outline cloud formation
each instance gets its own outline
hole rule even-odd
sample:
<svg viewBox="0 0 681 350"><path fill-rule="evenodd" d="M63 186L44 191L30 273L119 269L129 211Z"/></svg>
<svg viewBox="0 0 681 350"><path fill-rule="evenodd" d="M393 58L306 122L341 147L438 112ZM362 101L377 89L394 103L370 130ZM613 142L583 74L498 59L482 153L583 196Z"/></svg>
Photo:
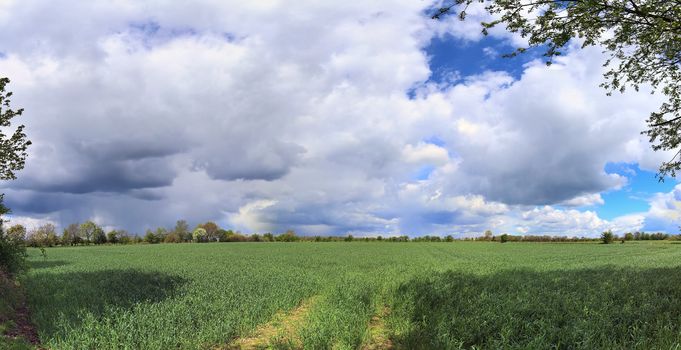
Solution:
<svg viewBox="0 0 681 350"><path fill-rule="evenodd" d="M663 155L652 154L639 134L646 114L660 102L646 93L607 97L599 87L602 57L599 49L572 50L549 69L535 61L526 64L520 79L503 72L485 71L438 85L429 81L431 70L425 48L433 37L447 35L462 41L482 40L475 21L432 21L422 13L431 3L409 1L364 3L259 1L254 3L201 1L188 5L132 1L49 4L36 0L0 1L0 74L11 77L15 104L26 108L25 122L34 146L20 180L6 184L7 200L18 218L43 218L63 225L92 218L102 224L137 231L184 218L195 224L208 219L248 232L293 229L306 234L474 234L490 229L512 233L593 234L610 227L632 228L642 225L640 219L602 220L593 212L581 208L604 203L599 193L623 186L627 178L603 171L606 162L638 162L643 167L655 167ZM518 44L523 40L496 30L494 38Z"/></svg>

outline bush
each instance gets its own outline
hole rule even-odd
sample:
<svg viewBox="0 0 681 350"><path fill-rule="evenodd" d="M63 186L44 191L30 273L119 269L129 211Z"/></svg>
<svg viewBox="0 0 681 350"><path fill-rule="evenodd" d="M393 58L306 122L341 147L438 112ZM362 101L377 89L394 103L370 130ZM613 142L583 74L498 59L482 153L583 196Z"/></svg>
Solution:
<svg viewBox="0 0 681 350"><path fill-rule="evenodd" d="M276 240L282 242L294 242L299 240L299 238L295 233L293 230L289 230L284 233L276 237Z"/></svg>
<svg viewBox="0 0 681 350"><path fill-rule="evenodd" d="M200 227L198 227L193 231L192 236L192 238L194 242L206 242L207 238L207 234L206 230Z"/></svg>
<svg viewBox="0 0 681 350"><path fill-rule="evenodd" d="M611 233L613 232L609 230L604 232L601 235L601 239L602 243L607 244L609 244L613 242L615 238L613 233Z"/></svg>
<svg viewBox="0 0 681 350"><path fill-rule="evenodd" d="M157 236L154 232L148 229L145 234L144 238L144 242L151 244L153 244L160 243L161 239L161 238Z"/></svg>
<svg viewBox="0 0 681 350"><path fill-rule="evenodd" d="M0 270L13 274L21 271L26 268L26 247L24 239L25 229L19 225L15 225L6 231L0 221Z"/></svg>
<svg viewBox="0 0 681 350"><path fill-rule="evenodd" d="M500 237L500 242L502 243L504 243L508 242L509 238L509 235L507 234L502 234Z"/></svg>
<svg viewBox="0 0 681 350"><path fill-rule="evenodd" d="M172 232L167 235L166 236L163 241L165 243L180 243L183 241L181 237L178 233L174 232Z"/></svg>
<svg viewBox="0 0 681 350"><path fill-rule="evenodd" d="M111 244L115 244L118 243L118 233L116 230L112 230L106 234L106 241Z"/></svg>

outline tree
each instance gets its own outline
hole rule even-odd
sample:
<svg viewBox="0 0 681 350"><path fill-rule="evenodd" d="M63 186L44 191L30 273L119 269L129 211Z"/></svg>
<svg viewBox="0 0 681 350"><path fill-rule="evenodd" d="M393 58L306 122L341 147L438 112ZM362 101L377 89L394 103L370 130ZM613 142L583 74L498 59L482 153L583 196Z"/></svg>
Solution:
<svg viewBox="0 0 681 350"><path fill-rule="evenodd" d="M509 235L505 233L500 236L500 242L502 243L504 243L508 242L509 236Z"/></svg>
<svg viewBox="0 0 681 350"><path fill-rule="evenodd" d="M77 223L73 223L69 225L63 230L62 239L62 245L73 245L77 243L79 236L78 237L79 231L79 226Z"/></svg>
<svg viewBox="0 0 681 350"><path fill-rule="evenodd" d="M603 65L607 68L602 85L609 95L614 91L624 92L628 87L637 90L643 85L652 86L653 92L660 91L667 100L647 118L648 129L642 133L648 136L654 150L677 150L681 144L681 5L680 1L637 0L454 0L431 16L435 19L456 13L461 20L465 19L468 6L475 3L484 3L487 11L495 16L495 20L482 24L482 31L486 36L491 28L503 24L509 32L517 33L528 39L528 47L522 47L505 56L514 56L522 53L533 47L545 48L544 55L550 65L555 57L560 56L564 47L574 38L582 39L582 47L600 45L608 55ZM675 176L681 165L681 148L672 159L659 166L658 178L662 181L666 175Z"/></svg>
<svg viewBox="0 0 681 350"><path fill-rule="evenodd" d="M486 241L491 241L493 237L493 234L491 230L486 230L484 233L483 239Z"/></svg>
<svg viewBox="0 0 681 350"><path fill-rule="evenodd" d="M211 241L215 241L219 240L218 234L219 226L215 223L211 221L206 222L206 223L198 225L198 227L202 228L206 231L207 239Z"/></svg>
<svg viewBox="0 0 681 350"><path fill-rule="evenodd" d="M9 273L15 273L23 270L26 266L25 258L27 257L25 241L26 229L20 225L15 225L6 230L2 227L2 223L0 220L0 270Z"/></svg>
<svg viewBox="0 0 681 350"><path fill-rule="evenodd" d="M223 242L227 242L234 233L232 230L229 230L219 229L215 235L218 241Z"/></svg>
<svg viewBox="0 0 681 350"><path fill-rule="evenodd" d="M602 243L607 244L609 244L613 242L615 238L613 233L611 233L613 232L609 230L604 232L601 235L601 239Z"/></svg>
<svg viewBox="0 0 681 350"><path fill-rule="evenodd" d="M115 244L118 243L118 232L115 230L111 230L111 231L107 233L106 238L107 242L111 244Z"/></svg>
<svg viewBox="0 0 681 350"><path fill-rule="evenodd" d="M107 241L106 235L104 231L100 226L96 225L95 229L93 232L92 238L94 243L98 245L101 244L105 244Z"/></svg>
<svg viewBox="0 0 681 350"><path fill-rule="evenodd" d="M192 235L189 229L189 226L185 220L178 220L173 231L181 240L187 242L192 240Z"/></svg>
<svg viewBox="0 0 681 350"><path fill-rule="evenodd" d="M156 235L151 229L147 229L145 235L143 239L144 242L151 244L155 244L160 242L161 240L161 238Z"/></svg>
<svg viewBox="0 0 681 350"><path fill-rule="evenodd" d="M287 230L286 232L276 237L277 242L278 241L285 242L292 242L297 241L300 239L298 238L293 230Z"/></svg>
<svg viewBox="0 0 681 350"><path fill-rule="evenodd" d="M168 235L168 231L167 229L162 227L158 227L156 230L155 235L157 242L158 243L159 243L165 240L166 236Z"/></svg>
<svg viewBox="0 0 681 350"><path fill-rule="evenodd" d="M206 230L200 227L198 227L193 231L192 236L194 242L205 242L207 234L206 235Z"/></svg>
<svg viewBox="0 0 681 350"><path fill-rule="evenodd" d="M118 240L120 244L129 244L133 241L132 240L128 232L124 230L119 230L118 233Z"/></svg>
<svg viewBox="0 0 681 350"><path fill-rule="evenodd" d="M28 147L31 143L24 131L24 125L18 125L12 132L12 119L23 114L23 107L15 110L10 107L12 93L5 89L10 82L9 78L3 77L0 82L0 180L12 180L17 178L15 172L24 168ZM0 268L10 273L17 272L25 268L26 249L24 240L15 240L14 237L5 234L4 230L2 217L11 211L3 203L4 194L0 194ZM8 129L11 136L5 133Z"/></svg>
<svg viewBox="0 0 681 350"><path fill-rule="evenodd" d="M88 244L92 242L94 233L98 226L92 221L89 220L79 225L78 236L87 244Z"/></svg>
<svg viewBox="0 0 681 350"><path fill-rule="evenodd" d="M11 226L8 230L7 228L6 234L9 239L16 241L25 241L27 232L25 227L22 225L19 224Z"/></svg>
<svg viewBox="0 0 681 350"><path fill-rule="evenodd" d="M57 244L58 240L55 227L52 223L46 223L31 231L28 236L28 242L30 246L37 247L51 247Z"/></svg>
<svg viewBox="0 0 681 350"><path fill-rule="evenodd" d="M19 125L14 130L11 137L7 137L4 132L0 131L0 180L11 180L16 179L16 171L23 169L27 155L27 150L31 143L24 131L25 125ZM16 110L10 109L10 99L12 92L5 92L6 85L10 83L9 78L0 78L0 127L5 128L10 128L12 118L22 115L24 109L20 108Z"/></svg>

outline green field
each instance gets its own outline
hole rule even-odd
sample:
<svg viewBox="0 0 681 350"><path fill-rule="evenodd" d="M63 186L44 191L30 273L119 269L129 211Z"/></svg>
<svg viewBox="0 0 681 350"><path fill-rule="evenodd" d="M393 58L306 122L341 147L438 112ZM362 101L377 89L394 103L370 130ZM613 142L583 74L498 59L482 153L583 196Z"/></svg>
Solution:
<svg viewBox="0 0 681 350"><path fill-rule="evenodd" d="M445 243L352 243L229 243L78 247L48 249L46 260L35 250L30 251L31 271L22 278L43 345L52 349L139 349L269 347L282 348L339 349L370 348L549 348L582 349L605 348L678 348L681 343L681 244L645 242L607 245L586 243L506 243L465 242ZM251 343L243 339L258 339Z"/></svg>

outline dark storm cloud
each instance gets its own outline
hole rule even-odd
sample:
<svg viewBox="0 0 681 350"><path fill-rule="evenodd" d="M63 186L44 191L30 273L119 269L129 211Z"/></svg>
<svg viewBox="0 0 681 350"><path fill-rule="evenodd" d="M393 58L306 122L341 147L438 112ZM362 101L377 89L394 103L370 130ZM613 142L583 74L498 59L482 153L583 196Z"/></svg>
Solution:
<svg viewBox="0 0 681 350"><path fill-rule="evenodd" d="M205 158L203 162L197 161L194 166L198 170L205 170L208 175L214 179L225 180L260 180L273 181L286 175L292 166L298 163L300 156L306 152L304 148L293 143L283 142L276 140L251 140L244 138L243 142L236 144L231 140L224 143L222 150L214 149Z"/></svg>

